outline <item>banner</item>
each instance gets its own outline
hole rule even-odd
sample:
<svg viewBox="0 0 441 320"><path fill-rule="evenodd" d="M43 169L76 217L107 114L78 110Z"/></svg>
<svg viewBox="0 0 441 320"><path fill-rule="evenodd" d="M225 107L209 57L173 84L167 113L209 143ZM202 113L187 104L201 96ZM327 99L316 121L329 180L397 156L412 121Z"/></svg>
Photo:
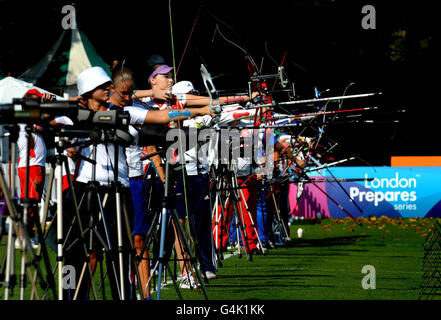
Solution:
<svg viewBox="0 0 441 320"><path fill-rule="evenodd" d="M344 218L348 215L336 204L329 198L331 198L354 216L379 216L412 218L419 217L441 217L441 167L335 167L318 171L320 176L309 177L319 179L366 179L365 181L339 182L347 193L343 191L337 182L316 182L317 187L310 183L304 183L302 192L302 185L290 184L290 203L291 213L295 216L302 216L306 218L314 218L318 216L324 218ZM357 204L363 213L359 210L353 202Z"/></svg>

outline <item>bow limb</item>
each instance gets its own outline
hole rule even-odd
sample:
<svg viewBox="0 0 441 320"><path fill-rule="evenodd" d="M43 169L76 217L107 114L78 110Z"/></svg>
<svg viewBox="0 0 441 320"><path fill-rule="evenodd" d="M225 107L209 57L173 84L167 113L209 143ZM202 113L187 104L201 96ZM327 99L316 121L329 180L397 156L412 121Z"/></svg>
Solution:
<svg viewBox="0 0 441 320"><path fill-rule="evenodd" d="M221 104L219 99L219 95L213 83L211 75L203 64L201 64L201 68L200 69L203 82L206 89L208 93L210 100L210 112L217 114L218 114L222 111ZM213 101L216 101L217 105L214 105Z"/></svg>

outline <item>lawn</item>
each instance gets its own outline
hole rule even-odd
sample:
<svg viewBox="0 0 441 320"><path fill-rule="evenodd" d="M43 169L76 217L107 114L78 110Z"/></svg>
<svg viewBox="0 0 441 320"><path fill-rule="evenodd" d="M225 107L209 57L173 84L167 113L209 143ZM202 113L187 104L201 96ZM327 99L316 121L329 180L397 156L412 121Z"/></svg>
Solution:
<svg viewBox="0 0 441 320"><path fill-rule="evenodd" d="M361 219L362 227L358 226L350 219L327 219L315 224L291 225L292 240L284 246L271 250L265 255L254 256L252 262L234 255L223 261L223 265L217 273L218 277L205 285L209 299L243 300L248 299L281 300L323 300L330 299L337 300L382 299L403 300L417 300L422 284L423 246L429 231L433 226L434 219L390 219L382 216L382 218ZM369 265L375 268L375 289L364 290L362 286L362 279L369 274L361 272L364 265ZM177 299L176 291L171 287L162 290L161 299ZM204 295L182 290L185 299L202 299ZM302 238L293 237L300 226L304 230Z"/></svg>
<svg viewBox="0 0 441 320"><path fill-rule="evenodd" d="M204 284L209 300L387 300L417 300L423 283L423 269L424 243L435 222L435 219L373 218L361 218L362 226L358 226L350 219L325 219L316 223L291 224L290 228L292 239L284 245L270 250L264 255L254 255L252 261L228 252L224 253L222 264L217 273L217 278ZM363 266L372 266L375 271L375 289L364 289L361 282L365 276L374 276L373 272L362 273ZM170 283L161 289L161 300L174 300L179 299L174 286ZM205 300L202 291L182 289L181 294L185 300ZM11 299L18 299L19 288L17 284ZM296 236L298 227L304 229L302 239ZM6 241L4 237L0 249L2 259ZM4 286L0 286L0 298L4 299ZM50 250L52 267L55 254ZM156 299L156 293L152 291L152 297Z"/></svg>

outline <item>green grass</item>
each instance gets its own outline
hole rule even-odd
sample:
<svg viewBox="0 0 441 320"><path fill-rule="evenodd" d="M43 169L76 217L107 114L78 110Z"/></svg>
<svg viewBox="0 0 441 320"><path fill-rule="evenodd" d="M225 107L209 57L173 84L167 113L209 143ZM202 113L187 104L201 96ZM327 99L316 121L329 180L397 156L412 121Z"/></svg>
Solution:
<svg viewBox="0 0 441 320"><path fill-rule="evenodd" d="M286 246L271 250L266 255L254 256L251 262L242 257L233 256L223 261L223 267L219 270L217 278L205 285L209 299L243 300L248 299L281 300L320 300L333 299L342 300L375 299L414 300L418 298L422 282L423 245L428 231L435 222L431 219L396 219L381 218L374 220L364 219L361 228L350 219L324 220L319 224L291 225L292 239ZM363 290L361 283L364 276L361 269L366 265L375 266L376 276L376 290ZM177 299L176 291L171 287L162 291L161 299ZM184 290L184 299L202 299L203 295ZM300 226L304 231L304 236L300 239L293 237Z"/></svg>
<svg viewBox="0 0 441 320"><path fill-rule="evenodd" d="M253 260L249 261L243 256L232 255L222 261L223 265L217 272L217 278L204 284L209 300L247 300L251 299L274 300L403 300L417 300L423 283L422 270L425 240L435 221L434 219L391 219L383 218L362 219L363 226L358 226L350 219L327 219L315 224L290 225L292 240L284 246L269 250L266 255L253 256ZM362 288L362 280L365 275L361 269L366 265L374 266L376 273L376 289L367 290ZM161 290L161 300L175 300L179 297L171 283ZM181 289L182 297L187 300L205 300L202 291ZM304 230L302 239L296 238L296 231L300 227ZM0 246L0 257L3 257L5 238ZM5 294L3 285L0 289L0 299ZM19 289L17 285L14 298L17 298ZM156 299L156 293L152 291L152 297ZM51 259L54 266L53 254Z"/></svg>

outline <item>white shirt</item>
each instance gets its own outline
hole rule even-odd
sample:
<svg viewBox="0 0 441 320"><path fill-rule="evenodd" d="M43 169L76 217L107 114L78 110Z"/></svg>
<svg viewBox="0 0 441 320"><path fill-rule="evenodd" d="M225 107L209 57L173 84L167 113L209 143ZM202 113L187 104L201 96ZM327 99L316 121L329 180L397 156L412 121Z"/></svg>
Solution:
<svg viewBox="0 0 441 320"><path fill-rule="evenodd" d="M132 118L132 114L138 118L133 119L135 126L129 126L129 133L133 136L134 140L132 145L126 148L126 153L128 168L128 174L129 178L140 176L144 175L143 167L143 163L141 160L142 155L143 147L138 145L139 137L139 133L138 128L144 123L145 115L143 119L144 112L149 110L147 108L139 104L140 105L127 107L125 109L129 108L134 112L130 113Z"/></svg>
<svg viewBox="0 0 441 320"><path fill-rule="evenodd" d="M237 169L236 173L238 177L242 176L246 176L251 174L254 173L254 169L251 164L252 164L252 158L247 158L239 157L238 160L237 165ZM240 138L249 137L253 135L253 130L249 129L242 129L240 132ZM250 157L253 157L252 153ZM248 146L243 146L246 147L250 147Z"/></svg>
<svg viewBox="0 0 441 320"><path fill-rule="evenodd" d="M129 126L129 133L134 137L134 141L132 145L126 148L126 153L128 168L128 177L130 178L144 175L143 174L143 163L141 160L143 147L139 146L138 143L139 137L139 133L137 129L133 126Z"/></svg>
<svg viewBox="0 0 441 320"><path fill-rule="evenodd" d="M30 150L29 166L45 166L46 160L47 151L45 143L41 135L37 133L31 133L35 143L34 148ZM28 141L26 132L25 127L26 129L26 124L19 124L19 129L20 127L17 143L19 150L19 157L18 168L26 166L27 154L27 145Z"/></svg>
<svg viewBox="0 0 441 320"><path fill-rule="evenodd" d="M96 148L96 155L95 180L99 182L102 185L110 185L114 178L114 146L111 142L104 144L98 144ZM122 183L122 186L129 187L128 173L128 167L123 147L118 146L118 181ZM130 125L142 125L149 110L144 110L140 108L130 106L128 107L124 107L123 111L128 111L130 115ZM77 181L86 183L92 180L93 167L92 163L82 160L79 171ZM93 146L91 145L82 150L82 155L92 159Z"/></svg>
<svg viewBox="0 0 441 320"><path fill-rule="evenodd" d="M55 123L58 125L67 125L72 126L73 124L72 120L69 118L65 116L59 116L54 118ZM67 157L69 170L70 174L73 175L75 174L76 166L75 162L69 157ZM66 174L65 166L63 164L62 169L62 175L65 176ZM71 140L73 141L71 142L75 142L79 139L75 138ZM63 154L67 156L67 152L64 149ZM59 141L60 137L55 137L56 141Z"/></svg>
<svg viewBox="0 0 441 320"><path fill-rule="evenodd" d="M209 172L208 154L208 150L209 144L205 143L199 148L195 147L185 152L184 156L186 163L186 170L188 175L191 176L198 175L198 166L200 169L200 173L205 174ZM184 120L183 125L185 127L199 128L204 127L208 127L213 119L209 114L204 116L200 116L190 119Z"/></svg>

